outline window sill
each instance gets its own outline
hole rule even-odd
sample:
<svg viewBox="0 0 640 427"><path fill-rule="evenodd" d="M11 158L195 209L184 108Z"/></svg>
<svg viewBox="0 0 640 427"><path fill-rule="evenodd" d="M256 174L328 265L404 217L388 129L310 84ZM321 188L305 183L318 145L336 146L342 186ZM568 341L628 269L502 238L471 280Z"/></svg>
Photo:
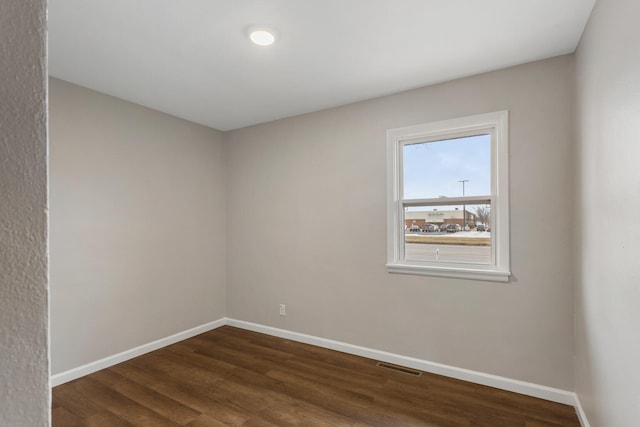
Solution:
<svg viewBox="0 0 640 427"><path fill-rule="evenodd" d="M430 276L476 280L500 282L509 282L511 274L509 271L503 271L487 270L468 268L452 268L442 267L424 266L405 264L387 264L386 266L388 273Z"/></svg>

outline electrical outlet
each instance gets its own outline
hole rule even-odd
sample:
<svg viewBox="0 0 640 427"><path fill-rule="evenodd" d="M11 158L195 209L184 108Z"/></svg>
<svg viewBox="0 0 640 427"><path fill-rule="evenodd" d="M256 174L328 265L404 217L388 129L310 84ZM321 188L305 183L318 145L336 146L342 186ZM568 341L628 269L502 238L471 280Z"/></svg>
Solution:
<svg viewBox="0 0 640 427"><path fill-rule="evenodd" d="M280 304L279 307L279 312L280 316L286 316L286 308L285 304Z"/></svg>

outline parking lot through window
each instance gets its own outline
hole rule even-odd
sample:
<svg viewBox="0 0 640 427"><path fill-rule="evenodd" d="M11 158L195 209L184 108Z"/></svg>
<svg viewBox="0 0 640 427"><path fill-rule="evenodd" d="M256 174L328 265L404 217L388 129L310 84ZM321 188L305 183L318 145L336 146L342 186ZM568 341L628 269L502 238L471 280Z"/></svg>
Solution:
<svg viewBox="0 0 640 427"><path fill-rule="evenodd" d="M393 273L403 273L502 281L509 281L508 142L508 113L503 111L452 120L389 130L387 134L388 148L388 270Z"/></svg>

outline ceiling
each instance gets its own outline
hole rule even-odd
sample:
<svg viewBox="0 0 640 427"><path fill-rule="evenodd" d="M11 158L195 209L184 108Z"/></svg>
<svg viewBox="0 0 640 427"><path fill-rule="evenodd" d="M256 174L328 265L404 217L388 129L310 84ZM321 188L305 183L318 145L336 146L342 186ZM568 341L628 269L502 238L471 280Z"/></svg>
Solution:
<svg viewBox="0 0 640 427"><path fill-rule="evenodd" d="M74 0L49 0L49 71L52 76L223 131L359 101L536 60L574 52L596 0ZM255 45L248 40L247 29L253 26L266 26L277 31L277 42L268 48Z"/></svg>

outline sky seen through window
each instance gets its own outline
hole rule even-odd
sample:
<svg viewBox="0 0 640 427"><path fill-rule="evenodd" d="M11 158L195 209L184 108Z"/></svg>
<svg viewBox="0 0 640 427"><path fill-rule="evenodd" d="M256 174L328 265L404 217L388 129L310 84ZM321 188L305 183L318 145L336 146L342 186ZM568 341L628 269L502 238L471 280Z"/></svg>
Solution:
<svg viewBox="0 0 640 427"><path fill-rule="evenodd" d="M403 173L404 199L417 199L447 197L461 197L463 190L462 180L467 180L464 184L464 196L482 196L491 194L491 138L489 134L405 145L403 149Z"/></svg>

